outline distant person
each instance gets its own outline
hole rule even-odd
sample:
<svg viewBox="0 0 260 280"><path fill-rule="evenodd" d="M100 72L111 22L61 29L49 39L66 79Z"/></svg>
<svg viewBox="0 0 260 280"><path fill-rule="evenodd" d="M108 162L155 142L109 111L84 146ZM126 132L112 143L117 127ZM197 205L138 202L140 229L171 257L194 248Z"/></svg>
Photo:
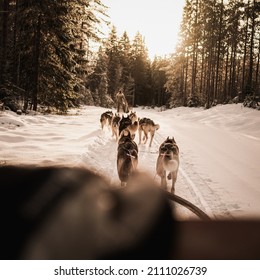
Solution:
<svg viewBox="0 0 260 280"><path fill-rule="evenodd" d="M120 91L116 94L117 110L118 114L119 113L121 108L124 113L128 113L129 112L128 105L127 101L123 92L121 91L123 90L118 90Z"/></svg>

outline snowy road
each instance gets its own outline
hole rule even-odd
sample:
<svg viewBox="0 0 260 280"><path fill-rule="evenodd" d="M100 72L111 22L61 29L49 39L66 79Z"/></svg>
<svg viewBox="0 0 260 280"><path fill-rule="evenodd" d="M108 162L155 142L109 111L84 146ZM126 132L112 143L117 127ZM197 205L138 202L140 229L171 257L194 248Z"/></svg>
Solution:
<svg viewBox="0 0 260 280"><path fill-rule="evenodd" d="M239 105L226 105L207 110L200 108L179 108L161 112L157 110L137 108L137 114L141 117L148 117L160 124L160 128L157 132L151 148L143 144L139 145L139 169L146 171L159 182L159 177L154 175L159 145L169 136L174 136L180 149L180 168L176 185L176 194L192 202L213 218L220 219L226 218L230 219L251 217L260 218L260 174L259 169L260 147L260 116L259 111L243 108ZM88 107L80 110L73 110L70 116L18 116L12 113L6 112L0 115L0 149L1 155L0 162L8 164L57 164L89 167L98 171L109 178L115 184L119 184L116 165L117 142L111 137L111 133L106 127L102 132L99 121L100 115L107 109L94 107Z"/></svg>
<svg viewBox="0 0 260 280"><path fill-rule="evenodd" d="M243 121L248 122L248 126L253 125L253 128L257 122L259 128L259 112L256 119L250 120L241 118L241 115L236 115L236 111L229 115L225 112L221 112L225 106L214 108L208 111L201 111L190 113L184 116L179 117L166 111L162 113L163 117L163 123L157 136L163 140L166 136L174 136L178 144L181 151L181 166L179 179L176 189L179 194L191 201L197 205L212 217L220 218L241 217L260 217L260 174L259 169L260 139L252 135L244 133L252 133L243 128L238 129L239 123L244 124ZM242 113L248 110L241 109ZM234 125L229 125L231 121ZM253 129L253 133L257 132Z"/></svg>
<svg viewBox="0 0 260 280"><path fill-rule="evenodd" d="M173 113L163 112L159 114L157 112L145 111L137 109L138 114L142 117L147 116L160 124L161 128L156 134L152 147L150 149L147 144L139 146L139 168L149 172L154 178L157 155L160 143L165 140L167 136L174 136L179 145L181 153L181 163L176 188L176 194L192 202L213 218L221 219L226 218L247 217L249 216L256 217L260 217L260 207L259 168L256 163L258 159L259 151L259 140L255 137L245 137L243 132L235 132L222 127L219 120L219 126L214 127L213 119L210 123L210 117L205 119L208 123L202 123L197 120L189 120L176 117ZM91 158L97 160L97 155L101 154L100 163L95 162L95 166L105 167L102 172L113 178L114 182L118 183L116 168L116 145L114 141L109 141L110 135L108 131L103 131L103 139L108 138L107 142L96 150L92 150L92 154ZM106 154L106 150L113 151L105 160L103 155ZM221 115L222 124L226 124L225 115ZM159 177L155 178L159 183ZM100 153L100 149L104 150Z"/></svg>

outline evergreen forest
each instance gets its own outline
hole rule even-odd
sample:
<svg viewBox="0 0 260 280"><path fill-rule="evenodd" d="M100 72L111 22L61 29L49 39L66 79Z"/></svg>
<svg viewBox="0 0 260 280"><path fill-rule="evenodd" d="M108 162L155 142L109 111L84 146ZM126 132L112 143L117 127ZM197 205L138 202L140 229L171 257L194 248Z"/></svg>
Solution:
<svg viewBox="0 0 260 280"><path fill-rule="evenodd" d="M99 0L71 0L63 1L41 0L0 0L0 105L13 111L20 110L24 112L31 110L46 112L66 113L69 108L85 105L91 105L111 108L115 107L115 95L119 89L123 89L130 106L156 106L164 108L171 108L181 106L202 106L209 108L217 104L224 104L232 102L242 102L248 107L259 108L260 82L260 2L256 0L187 0L183 12L178 44L170 56L149 58L148 51L143 35L138 32L131 41L126 31L119 37L116 27L110 24L107 7ZM101 28L105 24L109 25L111 30L105 39Z"/></svg>

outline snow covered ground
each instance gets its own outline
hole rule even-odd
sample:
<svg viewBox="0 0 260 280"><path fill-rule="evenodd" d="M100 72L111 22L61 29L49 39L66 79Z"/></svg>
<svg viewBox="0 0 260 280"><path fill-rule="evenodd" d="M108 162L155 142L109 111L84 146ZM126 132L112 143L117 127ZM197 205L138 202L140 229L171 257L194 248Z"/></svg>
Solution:
<svg viewBox="0 0 260 280"><path fill-rule="evenodd" d="M135 108L138 116L151 118L160 125L151 148L143 144L139 145L139 169L146 171L159 182L159 178L155 174L155 166L160 143L165 140L167 136L174 136L180 150L180 168L176 185L176 194L192 202L212 217L217 219L260 218L260 112L255 110L242 107L240 103L231 105L217 106L208 110L201 108L179 108L163 111L159 109ZM102 131L99 120L102 113L108 109L89 106L84 108L71 110L69 116L45 115L19 115L7 111L0 113L0 165L9 164L57 165L84 166L98 171L106 176L114 183L119 185L116 166L117 144L107 127Z"/></svg>

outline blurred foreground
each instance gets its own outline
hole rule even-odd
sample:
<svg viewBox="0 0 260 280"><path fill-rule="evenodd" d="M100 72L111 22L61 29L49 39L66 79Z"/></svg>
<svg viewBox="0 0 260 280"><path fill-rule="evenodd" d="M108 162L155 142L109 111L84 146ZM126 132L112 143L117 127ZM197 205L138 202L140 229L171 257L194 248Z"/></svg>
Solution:
<svg viewBox="0 0 260 280"><path fill-rule="evenodd" d="M106 179L92 171L86 169L63 167L24 167L4 166L0 168L1 188L1 259L129 259L260 259L260 221L200 221L196 220L180 222L175 219L172 207L164 192L151 180L142 174L136 174L127 188L119 188L112 186Z"/></svg>

